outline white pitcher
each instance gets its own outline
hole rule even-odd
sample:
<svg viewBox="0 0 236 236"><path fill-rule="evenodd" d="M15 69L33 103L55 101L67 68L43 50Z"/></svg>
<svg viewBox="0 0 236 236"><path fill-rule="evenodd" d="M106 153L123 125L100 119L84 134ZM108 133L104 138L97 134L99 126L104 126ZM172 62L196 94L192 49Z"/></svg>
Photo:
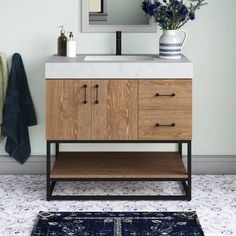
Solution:
<svg viewBox="0 0 236 236"><path fill-rule="evenodd" d="M182 52L182 48L187 36L187 34L185 31L181 30L180 31L176 30L164 30L162 35L160 38L159 57L165 59L180 59L181 57Z"/></svg>

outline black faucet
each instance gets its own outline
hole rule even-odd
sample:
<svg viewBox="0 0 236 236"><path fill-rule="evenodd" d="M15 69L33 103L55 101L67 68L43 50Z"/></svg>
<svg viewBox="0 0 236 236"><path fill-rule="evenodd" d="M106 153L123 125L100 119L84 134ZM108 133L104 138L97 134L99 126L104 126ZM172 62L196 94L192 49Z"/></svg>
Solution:
<svg viewBox="0 0 236 236"><path fill-rule="evenodd" d="M121 55L122 53L122 35L121 31L116 31L116 55Z"/></svg>

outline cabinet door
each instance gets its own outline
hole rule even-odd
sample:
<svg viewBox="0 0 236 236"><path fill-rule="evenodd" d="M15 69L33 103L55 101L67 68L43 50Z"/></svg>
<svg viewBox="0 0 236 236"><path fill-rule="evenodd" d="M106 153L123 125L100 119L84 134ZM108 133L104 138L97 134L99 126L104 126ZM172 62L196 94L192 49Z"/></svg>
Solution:
<svg viewBox="0 0 236 236"><path fill-rule="evenodd" d="M85 80L69 80L47 80L46 85L46 123L46 134L47 140L91 140L91 81ZM87 100L87 103L84 101Z"/></svg>
<svg viewBox="0 0 236 236"><path fill-rule="evenodd" d="M97 80L92 82L92 140L137 140L138 134L138 81L134 80Z"/></svg>

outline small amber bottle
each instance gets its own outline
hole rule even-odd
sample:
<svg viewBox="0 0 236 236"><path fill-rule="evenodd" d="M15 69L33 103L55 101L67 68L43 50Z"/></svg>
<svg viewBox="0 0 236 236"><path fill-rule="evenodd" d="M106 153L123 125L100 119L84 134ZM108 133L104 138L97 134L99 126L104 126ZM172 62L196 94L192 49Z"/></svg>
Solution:
<svg viewBox="0 0 236 236"><path fill-rule="evenodd" d="M60 33L62 34L58 37L58 50L57 55L60 56L66 56L67 54L67 38L65 34L64 28L63 26L59 26L61 29Z"/></svg>

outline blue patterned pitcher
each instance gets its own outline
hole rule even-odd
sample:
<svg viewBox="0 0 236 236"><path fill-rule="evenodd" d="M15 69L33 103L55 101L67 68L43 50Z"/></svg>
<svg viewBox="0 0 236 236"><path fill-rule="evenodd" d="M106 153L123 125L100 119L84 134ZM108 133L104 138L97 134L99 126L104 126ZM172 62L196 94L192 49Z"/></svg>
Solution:
<svg viewBox="0 0 236 236"><path fill-rule="evenodd" d="M182 48L184 43L187 36L187 34L185 31L171 30L165 30L164 29L163 34L160 38L159 57L165 59L177 59L181 58L182 52Z"/></svg>

